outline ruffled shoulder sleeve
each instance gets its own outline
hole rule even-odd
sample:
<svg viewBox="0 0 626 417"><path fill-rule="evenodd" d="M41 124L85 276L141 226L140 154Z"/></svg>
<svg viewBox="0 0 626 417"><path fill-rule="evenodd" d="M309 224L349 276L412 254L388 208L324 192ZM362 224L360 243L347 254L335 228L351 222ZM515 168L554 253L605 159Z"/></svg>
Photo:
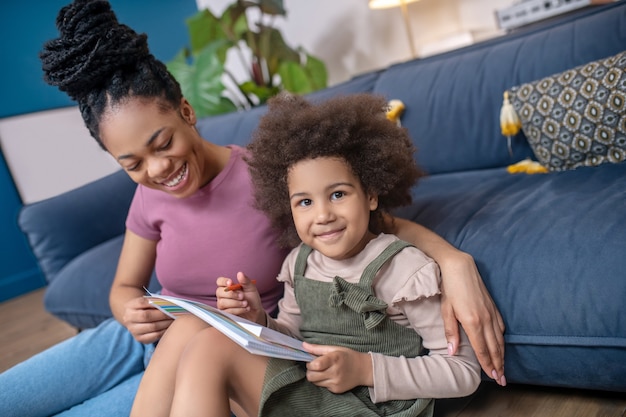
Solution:
<svg viewBox="0 0 626 417"><path fill-rule="evenodd" d="M394 305L401 302L414 301L435 296L441 294L440 283L441 285L440 270L438 264L415 247L408 247L402 251L391 261L390 272L394 278L386 281L396 282L396 290L391 300Z"/></svg>

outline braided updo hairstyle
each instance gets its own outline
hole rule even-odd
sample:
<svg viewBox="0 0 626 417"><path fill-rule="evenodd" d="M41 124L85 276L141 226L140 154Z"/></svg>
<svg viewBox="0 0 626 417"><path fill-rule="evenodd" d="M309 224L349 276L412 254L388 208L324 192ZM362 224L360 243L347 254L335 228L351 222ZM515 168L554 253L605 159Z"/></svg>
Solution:
<svg viewBox="0 0 626 417"><path fill-rule="evenodd" d="M62 8L57 16L56 25L60 33L59 38L46 42L40 54L45 81L67 93L69 97L77 102L86 127L102 148L106 150L99 134L99 125L104 111L109 107L132 97L159 98L163 106L179 109L182 97L180 86L167 70L164 64L153 56L148 49L146 34L138 34L129 27L119 23L108 2L103 0L77 0Z"/></svg>
<svg viewBox="0 0 626 417"><path fill-rule="evenodd" d="M384 110L386 103L384 97L367 94L356 94L334 98L319 104L312 104L301 97L282 94L268 100L269 111L263 116L248 148L251 153L247 160L255 190L256 206L267 214L275 228L281 232L281 243L291 248L300 242L291 213L287 179L290 168L299 161L324 157L336 157L344 160L361 183L364 191L378 196L378 207L370 216L369 230L375 234L385 231L384 214L395 208L412 203L411 188L423 174L414 161L415 149L407 131L387 119Z"/></svg>

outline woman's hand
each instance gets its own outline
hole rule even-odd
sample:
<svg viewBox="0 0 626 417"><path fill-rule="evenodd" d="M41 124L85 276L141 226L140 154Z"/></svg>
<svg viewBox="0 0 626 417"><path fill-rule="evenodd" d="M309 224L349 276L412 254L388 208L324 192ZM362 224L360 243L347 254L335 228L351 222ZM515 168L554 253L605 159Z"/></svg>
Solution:
<svg viewBox="0 0 626 417"><path fill-rule="evenodd" d="M173 320L162 312L150 304L146 298L140 297L131 299L131 300L125 303L122 323L129 331L137 341L145 344L152 343L160 339Z"/></svg>
<svg viewBox="0 0 626 417"><path fill-rule="evenodd" d="M373 386L373 370L371 356L367 353L361 353L347 348L334 346L318 345L311 344L304 342L304 348L309 352L319 357L307 364L307 380L312 383L318 386L327 388L332 393L339 394L348 391L357 386Z"/></svg>
<svg viewBox="0 0 626 417"><path fill-rule="evenodd" d="M449 354L455 354L460 342L459 326L460 322L469 339L484 372L502 386L506 385L506 380L504 376L504 339L503 335L505 328L503 320L482 280L472 257L464 252L458 252L458 256L448 258L439 264L442 276L442 313L446 335L449 345Z"/></svg>
<svg viewBox="0 0 626 417"><path fill-rule="evenodd" d="M232 279L224 277L220 277L216 280L217 288L216 292L218 308L227 312L250 320L262 325L266 325L266 314L261 302L260 294L253 282L243 272L237 272L237 282L241 284L241 288L233 291L226 288L235 284Z"/></svg>
<svg viewBox="0 0 626 417"><path fill-rule="evenodd" d="M146 239L135 234L127 229L125 235L116 273L109 296L110 305L114 316L122 325L126 327L136 340L144 344L156 342L161 337L172 322L172 319L150 304L144 297L146 288L149 284L155 263L157 241Z"/></svg>
<svg viewBox="0 0 626 417"><path fill-rule="evenodd" d="M463 327L485 373L501 385L505 385L504 370L504 323L500 314L484 284L473 259L470 255L455 248L432 231L418 224L402 218L388 216L386 227L388 232L396 234L399 238L411 243L435 260L440 267L442 279L442 315L450 354L455 354L460 342L459 321Z"/></svg>

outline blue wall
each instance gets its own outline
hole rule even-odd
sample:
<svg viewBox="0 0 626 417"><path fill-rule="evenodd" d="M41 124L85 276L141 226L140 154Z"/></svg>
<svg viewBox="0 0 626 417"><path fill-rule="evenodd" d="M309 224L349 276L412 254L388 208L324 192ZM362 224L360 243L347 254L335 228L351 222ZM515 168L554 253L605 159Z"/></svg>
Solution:
<svg viewBox="0 0 626 417"><path fill-rule="evenodd" d="M55 21L59 10L71 1L68 0L14 0L1 2L0 11L0 118L48 109L75 105L66 95L55 88L45 84L38 55L44 42L50 39L58 37ZM188 44L188 35L184 20L196 12L197 8L195 0L109 0L121 23L125 23L138 32L147 32L149 45L154 55L164 61L171 60L181 47Z"/></svg>
<svg viewBox="0 0 626 417"><path fill-rule="evenodd" d="M56 88L45 84L38 55L44 42L59 36L54 23L60 8L68 4L70 0L16 0L3 2L0 6L0 118L55 108L76 105ZM17 226L17 216L22 204L0 148L0 302L43 286L45 282L25 237ZM110 0L111 4L118 17L119 21L128 25L138 32L146 32L152 53L165 62L174 57L181 47L188 44L188 34L184 20L198 11L195 0Z"/></svg>
<svg viewBox="0 0 626 417"><path fill-rule="evenodd" d="M21 202L17 191L11 179L8 168L0 151L0 191L1 195L0 210L0 302L43 286L45 281L29 248L26 238L17 225L17 215L21 206Z"/></svg>

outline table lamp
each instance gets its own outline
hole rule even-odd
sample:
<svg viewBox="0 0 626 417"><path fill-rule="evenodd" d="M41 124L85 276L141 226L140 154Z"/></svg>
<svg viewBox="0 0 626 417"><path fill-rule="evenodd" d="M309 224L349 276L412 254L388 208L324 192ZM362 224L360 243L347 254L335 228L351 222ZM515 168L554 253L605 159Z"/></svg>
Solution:
<svg viewBox="0 0 626 417"><path fill-rule="evenodd" d="M413 37L407 8L407 4L412 3L419 0L369 0L369 9L381 9L395 7L400 6L404 20L411 52L413 58L417 57L416 56L415 49L413 41Z"/></svg>

